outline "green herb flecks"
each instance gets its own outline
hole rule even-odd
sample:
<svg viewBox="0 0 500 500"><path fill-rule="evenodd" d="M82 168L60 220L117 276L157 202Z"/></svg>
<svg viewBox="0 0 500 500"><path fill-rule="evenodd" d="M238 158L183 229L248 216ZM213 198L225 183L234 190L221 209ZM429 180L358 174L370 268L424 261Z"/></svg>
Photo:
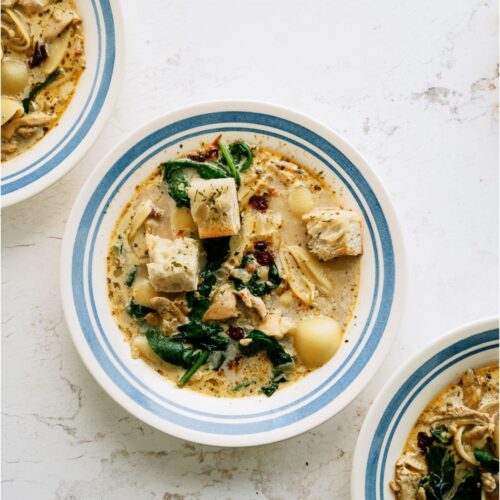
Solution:
<svg viewBox="0 0 500 500"><path fill-rule="evenodd" d="M233 386L230 390L233 392L238 392L245 388L246 388L254 384L255 384L255 380L245 380L240 383Z"/></svg>
<svg viewBox="0 0 500 500"><path fill-rule="evenodd" d="M233 277L231 278L235 285L237 291L247 288L252 295L261 297L279 286L281 282L278 269L275 263L272 263L269 267L268 278L265 282L259 276L258 271L255 271L250 278L247 283L245 283L239 279ZM252 254L248 254L243 258L241 268L245 268L254 258Z"/></svg>
<svg viewBox="0 0 500 500"><path fill-rule="evenodd" d="M452 439L452 437L448 430L445 426L440 426L434 429L431 429L431 433L435 441L436 441L442 444L447 445L451 443Z"/></svg>
<svg viewBox="0 0 500 500"><path fill-rule="evenodd" d="M62 71L60 68L56 68L52 73L50 73L44 81L34 86L31 90L26 98L22 100L22 103L25 113L28 113L29 111L30 104L41 91L56 80L62 73Z"/></svg>
<svg viewBox="0 0 500 500"><path fill-rule="evenodd" d="M272 396L278 388L281 383L288 381L288 376L283 370L279 369L273 369L273 377L270 382L261 388L261 392L262 392L268 397Z"/></svg>

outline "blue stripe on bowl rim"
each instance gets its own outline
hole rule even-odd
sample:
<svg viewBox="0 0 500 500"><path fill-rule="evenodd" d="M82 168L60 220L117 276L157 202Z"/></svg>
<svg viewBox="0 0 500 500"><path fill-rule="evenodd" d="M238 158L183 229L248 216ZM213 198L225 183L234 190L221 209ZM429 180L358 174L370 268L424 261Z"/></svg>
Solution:
<svg viewBox="0 0 500 500"><path fill-rule="evenodd" d="M95 16L98 38L98 45L97 62L95 74L88 97L81 112L64 137L49 151L29 165L2 178L1 183L2 195L17 191L41 178L53 170L75 150L88 133L100 112L106 98L113 75L116 54L115 37L115 24L110 0L91 0ZM59 150L51 159L44 160L59 149ZM102 70L100 82L98 80Z"/></svg>
<svg viewBox="0 0 500 500"><path fill-rule="evenodd" d="M380 419L379 423L373 435L373 439L369 450L365 475L365 500L383 499L387 480L385 476L386 462L393 437L402 418L415 399L426 386L444 371L463 360L482 352L499 348L499 328L493 328L467 337L450 345L438 352L412 372L392 398Z"/></svg>
<svg viewBox="0 0 500 500"><path fill-rule="evenodd" d="M225 111L198 115L167 125L150 134L131 147L110 167L93 192L83 212L76 234L73 248L71 278L74 303L81 330L94 356L105 373L120 390L145 409L174 424L201 432L221 434L248 434L262 432L283 427L302 419L320 410L349 387L375 352L389 319L394 297L396 264L389 226L377 197L360 171L342 152L325 139L308 129L291 121L267 114L242 111ZM357 343L358 347L366 339L365 345L353 361L354 365L333 385L303 406L278 417L274 414L287 410L319 392L331 382L340 369L302 399L280 408L250 415L251 418L270 416L267 420L243 423L226 421L231 420L249 419L249 415L215 415L184 407L172 401L167 401L161 394L153 393L155 398L162 400L172 408L177 408L193 416L188 416L162 406L132 385L116 367L115 363L145 391L152 392L126 368L108 341L98 318L97 308L93 300L91 266L97 235L104 213L97 213L99 206L107 207L122 184L148 159L167 147L188 138L214 131L220 132L229 130L243 130L276 137L304 149L318 158L340 179L355 198L363 212L364 208L356 192L349 183L348 179L353 183L361 194L375 223L376 234L365 211L364 213L369 229L374 249L376 280L369 318ZM332 164L303 143L269 130L252 127L242 127L242 123L267 127L293 135L317 149L340 166L345 173L347 178ZM110 193L111 187L119 175L135 160L155 145L159 146L135 165ZM201 420L200 416L227 420L219 423ZM92 311L87 308L85 284L88 288ZM99 340L106 344L106 349L114 356L114 362L109 359ZM381 262L377 251L376 233L383 253ZM167 138L189 132L165 145ZM193 128L214 126L189 133ZM92 318L97 326L98 332L93 331ZM372 319L378 302L379 306L376 317ZM87 267L88 275L83 275ZM351 356L357 351L354 347ZM226 126L231 123L239 125Z"/></svg>

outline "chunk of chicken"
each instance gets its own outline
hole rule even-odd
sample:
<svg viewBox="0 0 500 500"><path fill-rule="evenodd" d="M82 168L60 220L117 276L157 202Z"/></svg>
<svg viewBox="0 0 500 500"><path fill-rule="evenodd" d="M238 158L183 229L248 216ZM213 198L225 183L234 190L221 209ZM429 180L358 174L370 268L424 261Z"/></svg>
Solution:
<svg viewBox="0 0 500 500"><path fill-rule="evenodd" d="M26 13L31 15L32 14L40 12L45 8L47 4L47 0L18 0L18 4L23 7Z"/></svg>
<svg viewBox="0 0 500 500"><path fill-rule="evenodd" d="M13 119L8 123L3 126L1 132L4 139L10 140L19 128L26 127L39 127L48 126L52 121L55 117L55 115L50 115L39 111L37 112L33 112L22 116L22 117Z"/></svg>
<svg viewBox="0 0 500 500"><path fill-rule="evenodd" d="M157 311L161 318L160 330L167 334L171 334L175 332L179 325L187 323L189 321L177 305L172 301L165 297L154 297L151 301L153 308Z"/></svg>
<svg viewBox="0 0 500 500"><path fill-rule="evenodd" d="M73 11L57 7L52 11L52 16L48 23L44 28L42 32L42 36L45 41L50 43L57 37L67 28L71 25L81 22L80 17Z"/></svg>
<svg viewBox="0 0 500 500"><path fill-rule="evenodd" d="M265 333L270 336L280 340L294 327L294 323L290 320L286 318L283 318L280 312L269 312L261 323L259 324L257 328Z"/></svg>
<svg viewBox="0 0 500 500"><path fill-rule="evenodd" d="M463 401L465 405L471 408L476 409L481 401L483 389L482 382L476 374L474 370L468 369L464 374L461 379L461 383L463 390Z"/></svg>
<svg viewBox="0 0 500 500"><path fill-rule="evenodd" d="M415 453L406 453L400 457L396 464L395 478L390 484L392 490L396 493L396 497L400 500L406 500L425 499L425 493L419 484L425 473L425 467L423 463L417 459Z"/></svg>
<svg viewBox="0 0 500 500"><path fill-rule="evenodd" d="M248 308L255 309L259 315L262 319L266 317L267 313L267 308L263 300L259 297L252 295L246 288L239 291L235 292L242 300L243 302Z"/></svg>
<svg viewBox="0 0 500 500"><path fill-rule="evenodd" d="M202 319L203 321L214 320L223 320L239 316L238 314L236 298L230 286L231 285L223 285L215 294L211 305L204 314Z"/></svg>
<svg viewBox="0 0 500 500"><path fill-rule="evenodd" d="M498 487L498 474L496 478L495 479L495 475L494 475L490 472L481 472L481 480L484 491L489 494L493 493Z"/></svg>

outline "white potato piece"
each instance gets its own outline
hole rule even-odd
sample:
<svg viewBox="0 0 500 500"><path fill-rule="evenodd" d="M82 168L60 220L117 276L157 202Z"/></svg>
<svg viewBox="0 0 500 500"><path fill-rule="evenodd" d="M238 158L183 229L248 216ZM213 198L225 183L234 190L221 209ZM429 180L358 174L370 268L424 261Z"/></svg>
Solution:
<svg viewBox="0 0 500 500"><path fill-rule="evenodd" d="M1 88L2 94L12 96L16 95L23 91L28 84L29 78L28 66L21 60L13 58L5 58L1 64Z"/></svg>
<svg viewBox="0 0 500 500"><path fill-rule="evenodd" d="M310 191L305 185L301 183L297 183L291 187L289 192L288 199L288 205L290 212L294 215L298 217L302 217L305 213L309 212L313 209L314 205L313 199L312 195Z"/></svg>
<svg viewBox="0 0 500 500"><path fill-rule="evenodd" d="M22 106L20 102L12 98L2 96L1 101L1 124L2 126L15 117L19 117L23 115L24 111Z"/></svg>
<svg viewBox="0 0 500 500"><path fill-rule="evenodd" d="M147 279L140 279L135 282L132 289L132 294L134 302L141 305L152 308L153 307L152 300L153 298L158 296L158 293Z"/></svg>
<svg viewBox="0 0 500 500"><path fill-rule="evenodd" d="M317 316L304 319L299 322L296 327L294 337L294 345L298 355L305 366L311 368L320 367L330 360L340 347L342 337L340 324L332 318L324 316Z"/></svg>
<svg viewBox="0 0 500 500"><path fill-rule="evenodd" d="M56 38L53 42L49 44L48 51L48 56L41 66L42 70L46 76L54 71L60 64L63 58L67 51L70 38L73 30L70 28L65 31L60 37Z"/></svg>
<svg viewBox="0 0 500 500"><path fill-rule="evenodd" d="M135 212L131 220L130 228L128 234L129 241L132 240L139 229L150 215L153 208L153 204L151 200L147 199L141 203L136 207Z"/></svg>

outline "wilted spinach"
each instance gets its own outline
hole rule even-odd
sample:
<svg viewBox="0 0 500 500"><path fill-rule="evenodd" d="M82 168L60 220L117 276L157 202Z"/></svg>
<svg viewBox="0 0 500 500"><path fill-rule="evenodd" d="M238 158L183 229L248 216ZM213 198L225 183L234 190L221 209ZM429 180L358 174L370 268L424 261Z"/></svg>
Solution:
<svg viewBox="0 0 500 500"><path fill-rule="evenodd" d="M279 369L273 369L273 377L270 382L261 388L261 392L262 392L268 397L272 396L277 389L280 384L287 381L288 377L286 373Z"/></svg>
<svg viewBox="0 0 500 500"><path fill-rule="evenodd" d="M172 364L186 368L191 368L199 357L202 351L199 349L184 346L181 342L177 342L170 337L165 336L158 329L149 329L146 333L146 337L150 346L157 355L163 360Z"/></svg>
<svg viewBox="0 0 500 500"><path fill-rule="evenodd" d="M436 441L442 444L447 445L451 443L452 439L451 435L448 431L448 429L444 426L440 426L434 429L431 429L431 433L435 441Z"/></svg>
<svg viewBox="0 0 500 500"><path fill-rule="evenodd" d="M458 487L454 495L451 500L480 500L482 487L480 476L478 472L474 471L466 474L461 482Z"/></svg>
<svg viewBox="0 0 500 500"><path fill-rule="evenodd" d="M229 343L229 338L219 334L223 332L223 328L219 325L214 323L205 323L198 321L191 321L190 323L182 325L178 327L178 334L170 337L173 341L180 342L186 342L191 344L195 347L208 351L224 351L227 347Z"/></svg>
<svg viewBox="0 0 500 500"><path fill-rule="evenodd" d="M281 282L278 269L275 263L273 263L269 266L268 279L264 282L260 277L257 271L254 272L246 284L240 279L232 277L236 290L240 290L247 288L252 295L261 297L279 286ZM248 263L254 258L251 254L247 254L242 261L242 268L245 268Z"/></svg>
<svg viewBox="0 0 500 500"><path fill-rule="evenodd" d="M426 455L426 460L428 468L428 475L421 481L421 485L424 489L428 500L441 499L445 493L451 489L454 483L455 473L455 464L452 452L444 447L433 445L429 449Z"/></svg>
<svg viewBox="0 0 500 500"><path fill-rule="evenodd" d="M155 312L155 310L146 306L141 305L136 303L132 300L126 308L127 313L132 317L135 319L141 319L143 318L149 313Z"/></svg>
<svg viewBox="0 0 500 500"><path fill-rule="evenodd" d="M137 266L135 266L130 272L125 283L129 287L131 287L135 280L137 273Z"/></svg>
<svg viewBox="0 0 500 500"><path fill-rule="evenodd" d="M239 344L240 351L246 356L253 356L262 350L266 351L268 357L273 365L273 366L277 367L282 365L286 365L293 362L291 357L277 340L269 336L260 330L255 329L243 338L252 340L248 345Z"/></svg>
<svg viewBox="0 0 500 500"><path fill-rule="evenodd" d="M494 473L498 473L499 469L499 460L487 451L488 450L476 448L474 450L474 456L478 461L483 469L489 472Z"/></svg>

